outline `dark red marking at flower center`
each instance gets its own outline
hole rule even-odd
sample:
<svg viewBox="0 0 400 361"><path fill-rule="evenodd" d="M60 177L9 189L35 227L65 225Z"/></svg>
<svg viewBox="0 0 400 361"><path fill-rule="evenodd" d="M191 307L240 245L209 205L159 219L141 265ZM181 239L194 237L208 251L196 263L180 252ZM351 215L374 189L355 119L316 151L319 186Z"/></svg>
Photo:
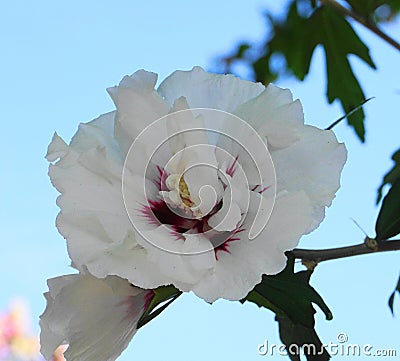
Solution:
<svg viewBox="0 0 400 361"><path fill-rule="evenodd" d="M143 205L141 212L151 224L156 225L162 225L160 224L170 225L172 229L179 233L183 233L193 228L199 220L195 219L188 219L180 216L171 210L166 203L162 200L152 201L154 200L149 200L148 203L150 205Z"/></svg>
<svg viewBox="0 0 400 361"><path fill-rule="evenodd" d="M151 224L155 226L166 225L170 226L172 236L179 240L185 240L184 233L205 233L213 230L208 224L208 219L214 214L220 210L222 206L222 200L218 203L210 213L201 218L186 218L181 216L175 212L170 207L164 200L148 200L148 205L143 204L139 210L142 216ZM218 261L218 253L222 251L230 254L229 243L240 240L237 234L245 230L240 228L230 233L228 232L210 232L207 236L212 244L214 244L214 251L216 259ZM167 189L166 180L169 174L161 167L157 166L156 179L152 179L160 191ZM226 173L232 177L237 167L238 155L227 169ZM255 190L260 186L258 185L251 190ZM269 187L267 187L258 193L261 193ZM150 300L154 295L149 295Z"/></svg>

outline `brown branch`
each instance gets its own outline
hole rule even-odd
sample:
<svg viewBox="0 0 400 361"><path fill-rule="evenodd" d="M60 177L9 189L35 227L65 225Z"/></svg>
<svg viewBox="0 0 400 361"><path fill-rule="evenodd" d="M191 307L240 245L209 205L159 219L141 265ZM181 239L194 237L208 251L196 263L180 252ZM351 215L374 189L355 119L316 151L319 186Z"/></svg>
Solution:
<svg viewBox="0 0 400 361"><path fill-rule="evenodd" d="M400 240L377 240L367 237L363 243L356 245L344 247L328 249L315 250L299 249L295 249L291 252L294 257L302 260L302 261L318 263L324 261L366 254L400 250Z"/></svg>
<svg viewBox="0 0 400 361"><path fill-rule="evenodd" d="M344 16L348 16L350 17L371 31L398 50L400 51L400 44L395 40L391 37L385 33L373 23L362 17L338 3L337 1L333 0L321 0L322 4L329 6L337 11Z"/></svg>

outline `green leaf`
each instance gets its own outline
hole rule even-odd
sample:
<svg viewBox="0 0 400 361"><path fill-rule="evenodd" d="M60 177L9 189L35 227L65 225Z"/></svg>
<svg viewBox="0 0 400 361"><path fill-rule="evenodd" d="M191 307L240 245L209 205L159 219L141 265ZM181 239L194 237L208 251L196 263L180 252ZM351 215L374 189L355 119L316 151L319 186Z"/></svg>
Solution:
<svg viewBox="0 0 400 361"><path fill-rule="evenodd" d="M397 180L392 186L388 193L384 198L382 204L375 227L376 233L376 239L381 240L390 238L400 233L400 180Z"/></svg>
<svg viewBox="0 0 400 361"><path fill-rule="evenodd" d="M395 164L391 170L384 176L383 181L381 185L378 190L378 194L376 203L378 204L382 197L382 192L383 188L386 184L390 184L393 185L396 181L400 181L400 149L399 149L392 155L392 159L395 163Z"/></svg>
<svg viewBox="0 0 400 361"><path fill-rule="evenodd" d="M349 62L349 55L355 55L375 70L375 66L370 56L368 48L357 35L348 21L334 9L323 5L317 6L322 2L299 0L292 0L284 17L265 14L270 25L270 38L261 44L249 46L246 42L244 49L240 44L234 54L234 57L225 57L226 71L230 71L232 60L238 59L252 67L256 80L268 84L280 75L284 75L290 72L300 80L304 80L309 71L312 58L315 48L320 45L324 48L326 59L327 85L327 96L329 103L339 100L345 113L352 113L347 116L348 124L353 127L360 140L365 141L364 113L362 109L352 112L355 108L365 100L365 96ZM382 1L375 0L349 1L354 9L358 9L362 13L373 11L382 4ZM285 63L278 64L279 69L272 67L275 54L283 56ZM391 10L395 8L400 0L391 0ZM305 5L311 14L300 13L299 8L304 9Z"/></svg>
<svg viewBox="0 0 400 361"><path fill-rule="evenodd" d="M264 275L261 283L256 286L242 302L248 301L256 304L260 307L264 307L273 311L279 324L281 338L287 347L293 344L300 347L306 344L313 344L317 350L321 351L321 355L316 355L320 358L312 358L312 355L308 355L308 360L329 360L329 354L322 348L322 344L317 335L314 329L315 323L314 317L315 311L313 304L318 305L324 313L328 320L332 319L332 313L321 297L309 283L312 271L306 271L294 272L294 258L289 254L286 268L279 274L272 276L268 276Z"/></svg>
<svg viewBox="0 0 400 361"><path fill-rule="evenodd" d="M310 22L319 36L319 42L323 45L326 56L327 76L328 81L327 90L327 96L330 103L337 99L341 102L343 108L346 113L351 111L365 100L364 94L357 79L354 74L348 59L348 55L352 54L357 56L375 69L375 66L369 54L369 50L356 34L349 23L344 18L329 7L324 6L317 9L311 17ZM352 126L361 140L365 141L364 113L362 108L348 117L348 124Z"/></svg>
<svg viewBox="0 0 400 361"><path fill-rule="evenodd" d="M161 286L153 290L154 294L149 304L141 318L139 320L137 325L137 329L142 327L149 322L158 315L182 294L182 292L170 284L169 286Z"/></svg>
<svg viewBox="0 0 400 361"><path fill-rule="evenodd" d="M384 177L381 185L378 190L377 203L379 203L382 198L383 187L388 184L392 186L384 198L381 207L377 220L375 228L377 236L376 239L388 239L400 233L400 148L391 156L395 164L392 168Z"/></svg>
<svg viewBox="0 0 400 361"><path fill-rule="evenodd" d="M275 21L271 16L269 18L274 30L274 35L270 41L266 44L266 48L269 50L269 54L278 53L284 55L288 67L298 79L303 80L309 71L312 55L318 43L318 38L317 33L310 24L308 19L301 16L298 12L297 3L293 2L289 8L285 22Z"/></svg>
<svg viewBox="0 0 400 361"><path fill-rule="evenodd" d="M400 0L387 0L386 3L389 7L391 12L388 17L384 17L383 19L380 19L384 21L390 20L394 20L393 19L400 11Z"/></svg>
<svg viewBox="0 0 400 361"><path fill-rule="evenodd" d="M393 308L395 295L397 291L400 295L400 276L397 285L395 289L389 298L388 303L390 309L392 313L393 316L394 314L394 310Z"/></svg>
<svg viewBox="0 0 400 361"><path fill-rule="evenodd" d="M240 43L237 49L237 53L235 54L235 58L236 58L240 59L244 57L245 53L250 47L251 46L247 43Z"/></svg>
<svg viewBox="0 0 400 361"><path fill-rule="evenodd" d="M256 81L261 82L266 85L273 81L277 78L277 74L272 71L269 66L269 57L262 57L253 63L253 67L255 74L256 78L255 79Z"/></svg>
<svg viewBox="0 0 400 361"><path fill-rule="evenodd" d="M270 17L270 21L273 27L274 35L264 47L268 50L252 66L259 79L260 59L264 59L264 69L269 69L269 65L266 65L272 54L277 53L281 54L285 57L286 65L298 79L303 80L309 71L312 56L317 45L322 45L326 56L327 86L327 96L330 103L337 99L340 101L345 113L352 113L347 118L348 124L352 126L361 140L365 141L364 113L362 108L355 112L352 111L365 101L365 96L357 79L353 72L348 58L350 54L355 55L375 69L375 66L370 56L368 47L362 42L346 19L329 7L323 6L316 9L308 19L298 13L297 2L292 2L284 22L275 20ZM257 63L257 68L253 66Z"/></svg>
<svg viewBox="0 0 400 361"><path fill-rule="evenodd" d="M300 324L294 324L291 320L286 317L276 317L276 318L277 322L278 320L280 337L282 341L286 346L289 356L292 361L300 361L299 350L303 351L309 361L328 361L331 357L324 347L316 332L313 328L306 327Z"/></svg>

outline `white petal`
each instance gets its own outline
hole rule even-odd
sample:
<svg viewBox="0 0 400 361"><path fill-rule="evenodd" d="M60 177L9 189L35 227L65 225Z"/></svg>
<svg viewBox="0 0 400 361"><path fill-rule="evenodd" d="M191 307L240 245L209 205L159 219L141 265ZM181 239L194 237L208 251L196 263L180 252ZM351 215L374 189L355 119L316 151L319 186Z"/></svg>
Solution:
<svg viewBox="0 0 400 361"><path fill-rule="evenodd" d="M99 210L122 214L124 213L122 195L120 190L123 159L116 149L117 144L111 134L107 134L103 127L100 127L98 121L104 122L106 120L112 124L114 119L107 114L88 124L81 125L71 144L63 153L58 162L50 166L49 173L52 183L63 194L58 200L59 206L66 210Z"/></svg>
<svg viewBox="0 0 400 361"><path fill-rule="evenodd" d="M248 230L234 235L241 238L228 244L228 252L222 251L217 252L218 260L213 271L208 273L192 290L199 296L209 302L213 302L220 297L231 300L238 300L244 298L255 285L261 281L262 274L275 274L281 271L286 265L286 258L283 251L293 249L297 244L299 239L306 231L312 221L312 209L308 197L302 192L280 194L277 198L274 209L267 225L259 236L253 240L248 240ZM246 218L244 227L250 226Z"/></svg>
<svg viewBox="0 0 400 361"><path fill-rule="evenodd" d="M56 164L50 166L49 174L53 183L62 193L57 202L65 214L70 213L72 217L80 218L82 214L92 213L94 216L98 215L98 220L102 222L104 228L109 228L112 220L108 220L106 215L118 219L118 223L113 227L120 230L115 234L109 234L113 238L117 238L120 232L126 232L132 227L128 218L126 212L123 202L121 187L120 165L114 163L108 160L101 150L102 149L90 151L79 157L73 152L68 152L68 157L64 158ZM82 242L82 240L69 239L70 242Z"/></svg>
<svg viewBox="0 0 400 361"><path fill-rule="evenodd" d="M49 162L52 162L64 156L65 156L68 151L68 146L61 137L59 137L57 133L54 133L52 140L49 146L47 151L46 158Z"/></svg>
<svg viewBox="0 0 400 361"><path fill-rule="evenodd" d="M197 115L198 111L192 111L189 106L185 97L179 97L174 103L169 115L166 118L166 122L169 135L179 134L179 136L173 136L168 142L173 143L177 137L178 138L180 146L174 146L174 153L186 147L202 144L209 144L209 137L204 119L201 113Z"/></svg>
<svg viewBox="0 0 400 361"><path fill-rule="evenodd" d="M41 330L41 351L48 361L50 360L56 348L62 344L70 344L65 354L67 361L96 361L100 360L109 361L115 360L126 347L135 333L137 323L142 314L152 292L134 287L127 281L115 276L110 276L104 279L97 279L90 275L83 275L79 274L53 278L48 281L49 289L45 296L47 300L47 307L40 320Z"/></svg>
<svg viewBox="0 0 400 361"><path fill-rule="evenodd" d="M109 113L88 124L81 125L71 144L58 162L50 166L49 174L54 185L62 193L56 201L62 210L57 219L57 226L60 232L67 240L68 252L76 268L81 269L87 267L91 273L99 277L104 277L110 274L117 274L134 282L143 277L149 286L156 286L167 283L168 278L162 275L159 269L146 260L147 256L145 250L137 244L134 235L134 229L129 219L124 205L122 193L122 154L116 155L118 146L110 133L109 124L113 122L113 114ZM142 188L137 186L137 177L133 176L126 185L126 191L129 196L133 190L136 195ZM152 200L157 192L151 183L146 182L146 192Z"/></svg>
<svg viewBox="0 0 400 361"><path fill-rule="evenodd" d="M298 191L304 190L309 197L314 207L314 221L309 231L315 229L323 219L323 208L330 205L336 193L340 186L340 175L347 157L347 152L345 146L337 141L333 131L326 131L310 126L304 126L301 131L299 140L291 146L271 153L275 166L277 178L278 190Z"/></svg>
<svg viewBox="0 0 400 361"><path fill-rule="evenodd" d="M225 124L225 131L230 137L220 137L217 144L219 149L220 147L234 159L237 158L236 164L240 165L247 179L248 184L253 186L258 185L271 186L275 180L275 173L273 164L268 149L266 142L256 131L256 130L243 121L239 120L239 118L235 121L230 122L229 117ZM223 152L218 150L216 153L219 163L222 164L224 160L231 166L232 162Z"/></svg>
<svg viewBox="0 0 400 361"><path fill-rule="evenodd" d="M238 108L235 114L246 121L262 136L266 137L268 145L277 148L282 148L291 144L299 138L298 133L299 129L303 126L303 121L304 117L301 103L297 100L293 101L292 96L289 90L280 88L270 84L259 96L245 103Z"/></svg>
<svg viewBox="0 0 400 361"><path fill-rule="evenodd" d="M124 154L126 154L135 139L142 130L154 121L168 114L169 108L168 104L158 95L154 88L157 78L156 74L140 70L129 77L127 76L123 78L118 87L109 88L108 91L114 102L117 109L117 113L115 125L115 135L119 143Z"/></svg>
<svg viewBox="0 0 400 361"><path fill-rule="evenodd" d="M183 95L191 108L199 108L203 107L227 111L232 113L239 105L260 94L266 88L260 83L254 83L237 78L232 75L219 75L205 72L201 67L195 67L189 71L176 71L163 81L157 91L171 104Z"/></svg>
<svg viewBox="0 0 400 361"><path fill-rule="evenodd" d="M164 274L160 270L158 266L149 261L148 256L148 252L141 246L137 244L137 238L131 228L125 235L122 229L118 230L119 221L118 216L104 215L103 219L99 218L99 214L82 213L77 217L71 214L61 213L57 218L57 227L67 240L68 252L76 267L81 270L87 267L90 273L97 277L101 278L111 274L115 274L127 279L134 284L146 288L155 288L162 285L171 283L171 280ZM115 234L119 234L121 238L115 238ZM109 228L104 226L109 224ZM113 238L109 235L113 233Z"/></svg>
<svg viewBox="0 0 400 361"><path fill-rule="evenodd" d="M252 223L247 222L248 227L249 231L249 239L252 240L260 234L264 229L268 222L273 210L275 203L276 196L274 188L270 188L261 193L254 191L250 192L250 199L249 214L254 215L252 218Z"/></svg>
<svg viewBox="0 0 400 361"><path fill-rule="evenodd" d="M148 252L148 259L160 268L161 272L168 277L175 284L179 284L184 283L193 285L201 279L204 271L210 267L210 252L213 253L211 243L205 238L200 235L187 235L187 239L181 238L177 238L166 226L161 226L156 229L148 232L143 232L145 239L139 242L145 247Z"/></svg>
<svg viewBox="0 0 400 361"><path fill-rule="evenodd" d="M173 155L185 147L185 140L183 131L187 122L191 120L187 118L192 118L193 116L189 109L189 107L184 97L181 97L175 101L169 115L166 118L166 123L168 134L171 138L170 137L169 142Z"/></svg>
<svg viewBox="0 0 400 361"><path fill-rule="evenodd" d="M81 123L76 134L73 137L69 146L82 153L83 152L99 146L105 146L108 148L108 152L113 154L116 157L122 159L119 146L117 142L114 138L114 123L116 112L114 111L102 115L99 117L88 123Z"/></svg>
<svg viewBox="0 0 400 361"><path fill-rule="evenodd" d="M235 203L232 203L224 207L224 206L216 213L210 217L207 223L213 228L218 231L232 231L236 228L238 224L241 219L241 211L239 206Z"/></svg>
<svg viewBox="0 0 400 361"><path fill-rule="evenodd" d="M195 152L198 152L197 157L188 157L187 164L188 169L184 174L184 179L189 191L191 200L195 203L195 207L193 209L199 208L204 216L211 211L215 205L217 200L221 194L222 188L218 176L216 161L211 149L206 149L197 147Z"/></svg>
<svg viewBox="0 0 400 361"><path fill-rule="evenodd" d="M296 247L301 236L305 233L312 221L312 205L308 196L302 191L297 192L283 192L277 195L273 211L266 226L260 235L253 241L261 246L273 243L277 249L284 252L292 249Z"/></svg>
<svg viewBox="0 0 400 361"><path fill-rule="evenodd" d="M204 235L200 234L185 234L185 241L184 245L182 249L185 255L185 261L189 264L190 268L198 272L202 272L213 269L215 266L216 261L214 251L210 242Z"/></svg>

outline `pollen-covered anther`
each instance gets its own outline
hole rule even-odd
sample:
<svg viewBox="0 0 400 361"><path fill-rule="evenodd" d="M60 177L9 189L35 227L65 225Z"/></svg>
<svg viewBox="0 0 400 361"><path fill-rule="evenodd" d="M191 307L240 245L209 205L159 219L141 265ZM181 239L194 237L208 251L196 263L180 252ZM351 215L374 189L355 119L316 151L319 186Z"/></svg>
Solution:
<svg viewBox="0 0 400 361"><path fill-rule="evenodd" d="M186 206L191 207L195 204L190 200L190 193L187 185L185 181L183 176L181 176L179 182L179 191L180 197L182 201Z"/></svg>

